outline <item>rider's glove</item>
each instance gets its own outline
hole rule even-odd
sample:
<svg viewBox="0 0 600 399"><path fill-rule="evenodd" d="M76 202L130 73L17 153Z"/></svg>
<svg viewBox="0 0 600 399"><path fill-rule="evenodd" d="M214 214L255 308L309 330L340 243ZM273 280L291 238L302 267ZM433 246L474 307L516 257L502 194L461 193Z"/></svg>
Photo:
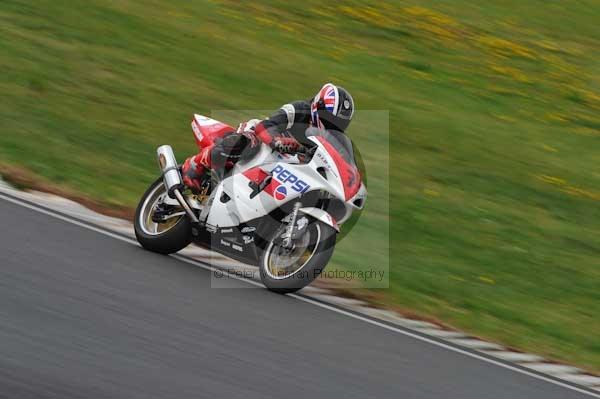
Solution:
<svg viewBox="0 0 600 399"><path fill-rule="evenodd" d="M300 148L300 143L293 138L289 137L275 137L271 143L271 147L275 150L281 153L293 153L297 152Z"/></svg>

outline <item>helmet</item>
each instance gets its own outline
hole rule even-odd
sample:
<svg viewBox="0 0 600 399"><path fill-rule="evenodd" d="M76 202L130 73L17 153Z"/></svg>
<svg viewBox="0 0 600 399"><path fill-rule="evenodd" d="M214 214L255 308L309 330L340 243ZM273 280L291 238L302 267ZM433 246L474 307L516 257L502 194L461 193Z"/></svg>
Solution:
<svg viewBox="0 0 600 399"><path fill-rule="evenodd" d="M343 88L327 82L315 96L311 103L311 117L313 126L323 129L340 131L344 132L348 126L354 114L354 102L352 96Z"/></svg>

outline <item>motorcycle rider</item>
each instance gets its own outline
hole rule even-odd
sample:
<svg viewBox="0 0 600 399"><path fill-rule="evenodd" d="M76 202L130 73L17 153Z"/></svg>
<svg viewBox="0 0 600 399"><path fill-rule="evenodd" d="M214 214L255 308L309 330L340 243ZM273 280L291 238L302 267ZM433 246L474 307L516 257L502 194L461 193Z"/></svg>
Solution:
<svg viewBox="0 0 600 399"><path fill-rule="evenodd" d="M302 145L310 144L305 135L306 130L310 127L344 132L348 126L354 114L354 100L348 91L331 83L326 83L312 99L295 101L284 105L269 118L261 121L254 119L240 124L236 132L227 132L212 145L201 149L200 153L187 159L182 168L183 183L194 192L200 192L207 170L221 170L242 158L249 159L256 155L261 142L270 145L272 149L282 153L293 153L298 151Z"/></svg>

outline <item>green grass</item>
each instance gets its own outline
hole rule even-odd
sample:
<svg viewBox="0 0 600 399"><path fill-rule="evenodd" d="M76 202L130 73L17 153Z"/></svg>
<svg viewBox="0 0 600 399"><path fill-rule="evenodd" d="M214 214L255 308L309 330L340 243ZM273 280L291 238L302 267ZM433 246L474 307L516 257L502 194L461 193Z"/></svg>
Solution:
<svg viewBox="0 0 600 399"><path fill-rule="evenodd" d="M293 6L274 0L246 6L234 1L147 1L3 0L0 7L0 162L24 166L47 179L113 205L134 206L141 192L156 175L154 148L170 142L181 157L195 150L189 126L190 114L231 109L274 109L291 99L308 98L326 81L333 80L351 90L360 110L389 110L389 143L382 131L368 128L370 113L357 120L350 133L359 144L369 176L370 197L367 209L354 231L341 244L334 261L341 268L371 262L387 266L386 226L390 229L389 251L390 285L381 295L388 303L510 345L600 371L600 47L600 4L593 0L572 2L520 1L435 1L403 2L345 1L328 4L311 0ZM390 159L388 208L386 195L388 182L381 157ZM378 129L388 122L376 120Z"/></svg>

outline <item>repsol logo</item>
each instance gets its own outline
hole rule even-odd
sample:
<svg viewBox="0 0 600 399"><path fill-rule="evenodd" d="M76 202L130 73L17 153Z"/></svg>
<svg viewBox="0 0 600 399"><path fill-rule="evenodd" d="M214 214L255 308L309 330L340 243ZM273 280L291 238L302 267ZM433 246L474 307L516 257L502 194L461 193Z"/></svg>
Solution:
<svg viewBox="0 0 600 399"><path fill-rule="evenodd" d="M279 181L286 184L290 184L292 189L297 192L302 193L306 192L310 188L309 184L300 179L290 171L286 169L281 165L277 165L270 173Z"/></svg>

